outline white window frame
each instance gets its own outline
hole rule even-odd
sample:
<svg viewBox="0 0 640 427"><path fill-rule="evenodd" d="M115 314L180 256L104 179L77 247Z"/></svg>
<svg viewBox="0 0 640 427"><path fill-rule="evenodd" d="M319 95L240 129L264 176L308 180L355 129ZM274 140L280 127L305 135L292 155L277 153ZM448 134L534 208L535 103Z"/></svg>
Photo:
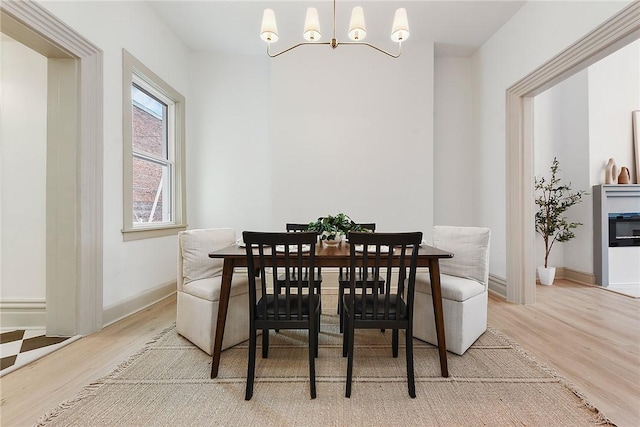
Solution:
<svg viewBox="0 0 640 427"><path fill-rule="evenodd" d="M123 225L122 232L124 241L175 235L186 228L185 151L185 98L127 51L123 48ZM134 156L133 141L133 128L132 115L133 111L131 89L134 83L158 98L169 106L167 110L168 140L168 162L171 166L171 209L172 213L170 222L153 222L141 224L134 222L133 211L133 160Z"/></svg>

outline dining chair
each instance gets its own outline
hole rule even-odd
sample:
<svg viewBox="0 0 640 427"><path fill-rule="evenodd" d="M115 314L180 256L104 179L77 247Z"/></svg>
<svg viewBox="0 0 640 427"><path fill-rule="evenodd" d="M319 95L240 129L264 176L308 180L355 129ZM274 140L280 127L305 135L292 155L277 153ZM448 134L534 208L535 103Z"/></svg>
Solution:
<svg viewBox="0 0 640 427"><path fill-rule="evenodd" d="M346 397L350 397L351 393L354 353L355 329L392 329L392 357L398 357L399 329L405 329L407 378L409 395L415 399L415 384L413 358L413 312L415 281L419 246L422 239L422 232L394 233L377 233L353 232L349 234L350 248L350 270L351 276L349 293L343 296L343 315L345 320L343 339L343 356L347 357ZM376 284L377 278L374 274L374 286L357 287L357 269L363 267L363 280L367 280L371 269L385 272L385 288L382 294ZM379 363L386 363L383 359Z"/></svg>
<svg viewBox="0 0 640 427"><path fill-rule="evenodd" d="M338 280L339 290L338 305L337 312L340 316L340 332L343 332L342 303L343 297L346 289L348 289L350 285L350 275L349 268L340 267ZM374 279L374 275L370 275L366 281L366 286L372 286L375 282L379 287L381 292L384 292L384 279L378 275L377 283ZM361 223L357 225L363 229L369 230L371 232L375 232L376 228L376 223ZM358 268L357 275L356 286L361 288L364 282L362 279L363 275L362 268Z"/></svg>
<svg viewBox="0 0 640 427"><path fill-rule="evenodd" d="M461 355L487 330L488 286L490 242L491 231L487 227L433 226L433 246L454 254L453 258L441 260L439 264L446 347L448 351ZM437 345L437 337L434 316L430 277L428 273L418 273L416 279L414 331L416 338Z"/></svg>
<svg viewBox="0 0 640 427"><path fill-rule="evenodd" d="M311 398L316 398L315 371L315 359L318 353L318 339L320 320L320 297L316 292L316 286L309 286L304 280L304 270L308 268L309 281L314 282L315 266L315 248L317 241L317 233L313 232L259 232L243 231L243 239L246 245L246 252L248 271L259 274L249 274L249 341L248 368L245 400L250 400L253 394L256 359L257 333L262 330L262 358L268 358L269 333L270 329L305 329L309 331L309 373ZM285 274L285 283L282 294L275 293L275 288L268 286L277 280L280 274Z"/></svg>

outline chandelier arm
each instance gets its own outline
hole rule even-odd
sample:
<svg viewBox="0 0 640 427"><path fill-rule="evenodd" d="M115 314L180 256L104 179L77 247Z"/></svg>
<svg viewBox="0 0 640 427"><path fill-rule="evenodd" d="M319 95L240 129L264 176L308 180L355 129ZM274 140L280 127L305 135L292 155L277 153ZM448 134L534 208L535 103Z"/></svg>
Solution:
<svg viewBox="0 0 640 427"><path fill-rule="evenodd" d="M341 45L356 45L367 46L376 50L393 58L399 58L402 52L401 49L401 43L398 44L399 49L397 54L393 54L382 49L369 43L365 42L342 42L338 44Z"/></svg>
<svg viewBox="0 0 640 427"><path fill-rule="evenodd" d="M267 44L267 55L272 58L274 58L292 50L298 47L305 45L329 45L332 43L328 42L301 42L275 54L271 54L270 49L270 44Z"/></svg>

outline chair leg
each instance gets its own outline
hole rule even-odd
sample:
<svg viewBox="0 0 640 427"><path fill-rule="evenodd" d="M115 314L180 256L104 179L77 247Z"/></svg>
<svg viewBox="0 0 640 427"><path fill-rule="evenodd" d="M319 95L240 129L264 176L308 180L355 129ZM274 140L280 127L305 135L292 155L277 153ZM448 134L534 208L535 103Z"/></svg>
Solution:
<svg viewBox="0 0 640 427"><path fill-rule="evenodd" d="M348 353L348 348L349 330L348 323L349 321L347 316L346 315L344 310L343 309L342 317L344 317L345 321L345 325L346 327L343 334L343 346L342 353L343 357L346 357Z"/></svg>
<svg viewBox="0 0 640 427"><path fill-rule="evenodd" d="M348 331L345 335L348 333L348 355L347 370L346 389L345 396L349 399L351 394L352 378L353 365L354 351L354 320L347 318L346 321L347 325L346 326Z"/></svg>
<svg viewBox="0 0 640 427"><path fill-rule="evenodd" d="M318 311L318 314L316 318L315 335L315 356L317 359L318 355L319 340L320 324L320 311Z"/></svg>
<svg viewBox="0 0 640 427"><path fill-rule="evenodd" d="M316 336L317 325L314 325L315 322L312 321L309 331L309 369L310 391L311 398L315 400L316 396L315 367L315 357L317 357L317 334Z"/></svg>
<svg viewBox="0 0 640 427"><path fill-rule="evenodd" d="M385 292L384 282L380 284L379 289L380 293L382 294L386 293ZM379 330L383 333L386 331L384 330L386 329L382 328Z"/></svg>
<svg viewBox="0 0 640 427"><path fill-rule="evenodd" d="M415 385L414 367L413 354L413 339L412 332L409 328L405 332L406 338L406 359L407 369L408 391L411 398L416 398Z"/></svg>
<svg viewBox="0 0 640 427"><path fill-rule="evenodd" d="M399 333L398 329L393 329L392 336L392 354L394 358L398 358L398 347Z"/></svg>
<svg viewBox="0 0 640 427"><path fill-rule="evenodd" d="M263 329L262 332L262 358L266 358L268 357L269 337L269 329Z"/></svg>
<svg viewBox="0 0 640 427"><path fill-rule="evenodd" d="M275 283L274 284L274 295L280 295L281 289L277 282ZM264 354L264 344L263 346L263 358L267 357ZM274 329L275 333L279 333L279 329Z"/></svg>
<svg viewBox="0 0 640 427"><path fill-rule="evenodd" d="M344 333L344 300L343 302L344 294L344 288L342 284L339 284L339 294L338 309L338 313L340 317L340 333Z"/></svg>
<svg viewBox="0 0 640 427"><path fill-rule="evenodd" d="M281 287L277 281L275 284L274 282L274 294L276 295L280 295L281 291ZM279 333L279 329L274 329L275 333ZM265 357L267 357L263 355L263 359Z"/></svg>
<svg viewBox="0 0 640 427"><path fill-rule="evenodd" d="M256 330L252 329L250 332L248 362L247 378L245 396L245 400L249 400L252 398L255 372L256 352L257 341Z"/></svg>

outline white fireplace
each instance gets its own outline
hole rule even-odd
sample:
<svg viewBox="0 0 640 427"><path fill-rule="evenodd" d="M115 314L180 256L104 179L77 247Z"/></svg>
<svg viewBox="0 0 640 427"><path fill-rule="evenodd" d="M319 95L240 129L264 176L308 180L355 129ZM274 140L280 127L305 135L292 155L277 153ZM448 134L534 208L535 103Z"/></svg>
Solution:
<svg viewBox="0 0 640 427"><path fill-rule="evenodd" d="M640 287L640 185L636 184L593 185L594 268L596 283L604 287L617 286L623 286Z"/></svg>

